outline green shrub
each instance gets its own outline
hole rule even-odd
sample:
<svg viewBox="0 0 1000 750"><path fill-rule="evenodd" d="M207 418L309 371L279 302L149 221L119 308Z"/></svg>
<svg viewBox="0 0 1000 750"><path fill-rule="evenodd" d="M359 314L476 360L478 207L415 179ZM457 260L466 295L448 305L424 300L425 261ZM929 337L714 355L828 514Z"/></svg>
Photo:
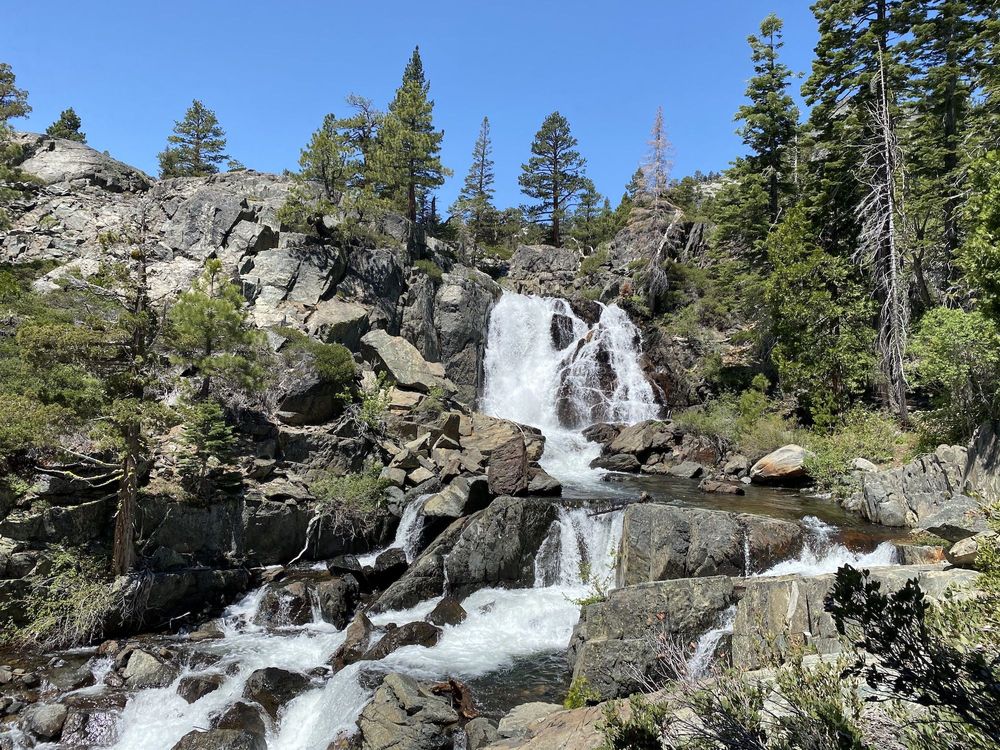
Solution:
<svg viewBox="0 0 1000 750"><path fill-rule="evenodd" d="M444 411L446 399L444 389L440 386L432 386L426 394L412 411L414 413L424 417L431 418L438 416Z"/></svg>
<svg viewBox="0 0 1000 750"><path fill-rule="evenodd" d="M364 535L372 530L385 509L385 491L390 483L380 476L383 466L372 462L362 472L340 475L329 472L311 482L310 489L319 502L318 515L329 518L335 531L344 531L357 535Z"/></svg>
<svg viewBox="0 0 1000 750"><path fill-rule="evenodd" d="M601 697L599 692L595 689L591 687L587 678L583 676L574 677L563 702L564 709L575 709L598 703Z"/></svg>
<svg viewBox="0 0 1000 750"><path fill-rule="evenodd" d="M668 710L665 705L653 702L639 694L629 697L629 711L623 711L615 704L610 702L605 706L603 719L598 726L604 738L603 750L662 750L661 738L664 723Z"/></svg>
<svg viewBox="0 0 1000 750"><path fill-rule="evenodd" d="M211 470L226 463L231 459L236 440L232 430L226 422L223 410L219 402L212 398L184 405L181 410L183 425L181 440L182 449L178 459L178 467L184 488L198 496L206 496L212 488Z"/></svg>
<svg viewBox="0 0 1000 750"><path fill-rule="evenodd" d="M381 430L384 426L385 417L391 400L390 393L393 386L385 372L378 374L376 382L371 388L366 389L361 392L361 400L358 410L358 418L361 423L373 430Z"/></svg>
<svg viewBox="0 0 1000 750"><path fill-rule="evenodd" d="M55 553L51 560L51 566L43 580L34 583L22 604L27 623L21 627L8 627L3 630L3 638L11 644L48 650L86 645L102 637L108 621L122 605L122 599L107 572L107 561L78 549L55 548Z"/></svg>
<svg viewBox="0 0 1000 750"><path fill-rule="evenodd" d="M413 267L419 272L423 273L436 283L441 282L443 278L443 270L434 262L427 259L421 259L414 262Z"/></svg>
<svg viewBox="0 0 1000 750"><path fill-rule="evenodd" d="M583 278L598 273L603 265L607 263L609 255L607 248L601 248L590 255L583 258L581 262L577 276Z"/></svg>
<svg viewBox="0 0 1000 750"><path fill-rule="evenodd" d="M292 365L291 357L298 353L303 352L309 356L313 367L322 380L329 385L343 405L353 400L357 370L351 351L339 343L327 343L319 341L297 330L289 328L278 328L277 332L289 340L285 350L287 364Z"/></svg>

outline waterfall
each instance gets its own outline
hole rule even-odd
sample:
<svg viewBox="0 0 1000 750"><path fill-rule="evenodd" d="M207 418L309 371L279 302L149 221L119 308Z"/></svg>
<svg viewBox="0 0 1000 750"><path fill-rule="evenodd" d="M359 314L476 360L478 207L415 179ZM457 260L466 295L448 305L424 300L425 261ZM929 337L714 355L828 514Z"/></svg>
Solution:
<svg viewBox="0 0 1000 750"><path fill-rule="evenodd" d="M848 564L857 567L875 567L892 565L897 562L896 546L890 542L882 542L870 553L853 552L841 544L832 541L836 528L813 516L807 516L802 519L802 524L806 532L806 541L797 557L777 564L758 575L767 577L794 574L809 576L836 572L841 566Z"/></svg>
<svg viewBox="0 0 1000 750"><path fill-rule="evenodd" d="M592 424L605 421L631 424L658 416L659 409L651 386L640 366L640 335L624 311L614 305L600 306L600 318L591 326L578 317L565 300L505 292L491 312L484 366L485 386L480 408L486 413L539 428L547 439L541 466L564 484L585 484L602 473L591 469L590 462L599 455L600 447L584 439L579 431Z"/></svg>
<svg viewBox="0 0 1000 750"><path fill-rule="evenodd" d="M394 540L388 547L371 552L367 554L356 556L361 566L369 566L373 565L378 556L389 549L400 548L404 550L407 563L412 563L418 553L424 526L423 508L430 494L420 496L406 505L397 528Z"/></svg>
<svg viewBox="0 0 1000 750"><path fill-rule="evenodd" d="M714 655L719 643L724 636L732 633L736 615L736 606L732 605L722 613L718 625L702 634L697 641L695 651L686 663L688 677L696 679L705 676L713 660Z"/></svg>

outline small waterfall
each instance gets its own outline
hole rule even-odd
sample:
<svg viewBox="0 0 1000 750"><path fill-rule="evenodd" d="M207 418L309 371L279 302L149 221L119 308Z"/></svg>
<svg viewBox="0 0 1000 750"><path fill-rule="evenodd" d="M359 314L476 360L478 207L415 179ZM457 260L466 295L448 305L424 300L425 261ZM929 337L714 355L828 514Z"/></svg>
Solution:
<svg viewBox="0 0 1000 750"><path fill-rule="evenodd" d="M485 413L540 428L546 438L546 448L540 464L563 484L584 483L600 475L589 464L599 453L599 447L585 440L579 432L588 425L603 421L633 423L658 416L659 410L651 385L644 376L640 363L640 335L624 311L614 305L602 306L599 320L592 327L578 317L565 300L504 293L491 312L484 366L485 384L481 407Z"/></svg>
<svg viewBox="0 0 1000 750"><path fill-rule="evenodd" d="M799 555L795 558L780 563L756 575L769 577L791 574L797 574L807 576L836 572L841 566L847 564L857 567L876 567L892 565L897 562L897 553L895 545L890 542L882 542L872 552L866 553L853 552L841 544L832 541L836 528L813 516L807 516L802 519L802 525L806 532L806 541Z"/></svg>
<svg viewBox="0 0 1000 750"><path fill-rule="evenodd" d="M732 633L736 614L736 606L732 605L724 611L720 617L718 626L703 633L699 638L694 652L687 662L687 676L694 679L705 677L719 643L724 636Z"/></svg>
<svg viewBox="0 0 1000 750"><path fill-rule="evenodd" d="M596 584L609 589L614 581L614 563L621 537L624 513L620 512L593 516L584 508L572 508L560 507L558 517L535 557L535 588L541 588L553 586L580 587Z"/></svg>
<svg viewBox="0 0 1000 750"><path fill-rule="evenodd" d="M396 531L394 540L388 547L365 554L356 557L363 567L373 565L378 556L389 549L400 548L404 550L407 563L412 563L418 553L424 526L423 508L430 495L422 495L410 502L405 508Z"/></svg>

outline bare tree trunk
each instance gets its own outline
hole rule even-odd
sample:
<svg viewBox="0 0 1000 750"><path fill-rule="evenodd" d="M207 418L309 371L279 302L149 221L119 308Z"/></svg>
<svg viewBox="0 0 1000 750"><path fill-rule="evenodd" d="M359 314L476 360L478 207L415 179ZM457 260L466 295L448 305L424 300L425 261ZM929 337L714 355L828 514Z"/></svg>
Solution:
<svg viewBox="0 0 1000 750"><path fill-rule="evenodd" d="M134 543L138 488L138 461L141 439L139 422L135 421L129 425L124 436L125 444L118 495L118 506L115 525L113 547L113 573L119 576L127 575L135 564L135 547Z"/></svg>
<svg viewBox="0 0 1000 750"><path fill-rule="evenodd" d="M904 278L899 216L903 213L897 192L900 158L892 116L884 58L884 47L879 47L879 78L877 84L877 101L869 110L875 133L864 155L864 179L868 186L868 193L859 207L862 229L858 251L859 260L870 269L875 295L880 303L878 321L879 327L877 345L884 385L886 402L904 424L908 421L904 359L908 318L907 285Z"/></svg>

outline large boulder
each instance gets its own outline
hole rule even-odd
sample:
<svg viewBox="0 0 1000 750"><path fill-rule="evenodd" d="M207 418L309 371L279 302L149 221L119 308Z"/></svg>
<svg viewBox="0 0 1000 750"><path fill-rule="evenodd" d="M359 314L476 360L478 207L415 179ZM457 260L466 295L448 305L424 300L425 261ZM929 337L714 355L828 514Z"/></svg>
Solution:
<svg viewBox="0 0 1000 750"><path fill-rule="evenodd" d="M369 310L363 305L334 297L317 303L306 322L307 332L327 343L339 343L353 350L357 348L361 338L367 332Z"/></svg>
<svg viewBox="0 0 1000 750"><path fill-rule="evenodd" d="M657 503L632 504L625 510L617 576L618 586L669 579L720 575L741 576L749 571L760 571L797 553L804 543L803 529L797 524L761 516L665 505Z"/></svg>
<svg viewBox="0 0 1000 750"><path fill-rule="evenodd" d="M528 489L528 462L526 446L523 437L517 435L502 445L498 446L490 456L488 467L488 479L490 492L495 495L513 495L522 494Z"/></svg>
<svg viewBox="0 0 1000 750"><path fill-rule="evenodd" d="M646 420L622 429L605 449L610 454L627 454L634 455L640 462L644 462L651 453L672 449L675 442L674 432L669 423L656 420Z"/></svg>
<svg viewBox="0 0 1000 750"><path fill-rule="evenodd" d="M414 645L425 647L434 646L440 638L442 632L441 628L428 622L420 621L415 621L389 630L382 638L363 655L362 660L378 661L384 658L397 649Z"/></svg>
<svg viewBox="0 0 1000 750"><path fill-rule="evenodd" d="M488 504L490 497L490 491L486 478L459 476L454 479L443 489L426 500L423 510L423 515L429 517L457 518L480 510Z"/></svg>
<svg viewBox="0 0 1000 750"><path fill-rule="evenodd" d="M255 615L255 623L271 627L280 627L306 624L312 621L314 604L319 604L318 608L323 620L341 628L345 627L357 602L359 594L359 584L353 576L346 575L332 580L298 580L269 584Z"/></svg>
<svg viewBox="0 0 1000 750"><path fill-rule="evenodd" d="M756 462L750 470L751 481L762 484L800 484L809 478L806 460L812 454L806 449L799 445L789 444L773 451Z"/></svg>
<svg viewBox="0 0 1000 750"><path fill-rule="evenodd" d="M164 687L170 684L177 676L177 669L146 651L138 649L130 654L122 675L128 688L134 690L157 687Z"/></svg>
<svg viewBox="0 0 1000 750"><path fill-rule="evenodd" d="M62 704L52 703L40 703L31 706L25 710L22 719L22 725L32 734L40 739L49 741L57 739L61 734L68 715L68 707Z"/></svg>
<svg viewBox="0 0 1000 750"><path fill-rule="evenodd" d="M406 676L394 673L386 676L370 702L363 710L358 721L362 750L451 750L453 743L451 735L458 724L459 716L448 699L434 694L429 688Z"/></svg>
<svg viewBox="0 0 1000 750"><path fill-rule="evenodd" d="M112 192L136 192L148 190L153 181L142 172L86 145L75 141L25 133L18 135L18 140L25 146L31 155L19 165L20 169L48 184L93 185Z"/></svg>
<svg viewBox="0 0 1000 750"><path fill-rule="evenodd" d="M171 750L266 750L267 746L263 736L244 729L215 729L203 730L197 729L188 733L171 748Z"/></svg>
<svg viewBox="0 0 1000 750"><path fill-rule="evenodd" d="M387 373L396 383L402 387L426 393L435 388L439 388L448 393L454 393L454 385L446 379L444 367L438 362L427 362L417 349L408 341L402 337L392 336L384 330L378 329L365 334L361 340L361 349L366 358L379 370Z"/></svg>
<svg viewBox="0 0 1000 750"><path fill-rule="evenodd" d="M751 670L768 666L805 646L821 654L838 653L844 649L844 642L837 632L832 616L825 610L824 599L833 587L835 573L815 576L792 575L749 579L745 582L745 590L737 606L733 629L731 648L733 666L742 670ZM881 583L884 590L895 591L911 579L916 580L926 596L933 601L941 599L949 589L960 590L975 583L978 573L965 570L942 570L937 567L895 566L871 570L872 577Z"/></svg>
<svg viewBox="0 0 1000 750"><path fill-rule="evenodd" d="M275 720L281 707L305 690L310 683L310 679L307 675L297 672L293 672L275 667L268 667L254 671L248 678L244 687L243 696L261 706L271 719Z"/></svg>
<svg viewBox="0 0 1000 750"><path fill-rule="evenodd" d="M737 599L733 579L723 576L674 580L642 584L612 590L606 600L584 606L569 647L574 680L584 678L602 699L626 696L643 689L642 678L657 676L662 666L661 657L665 645L672 643L691 643L706 631L716 626L721 616Z"/></svg>
<svg viewBox="0 0 1000 750"><path fill-rule="evenodd" d="M555 506L549 501L505 496L495 500L484 510L476 514L462 530L445 562L449 591L460 597L480 588L490 586L520 587L534 585L534 557L556 516Z"/></svg>

